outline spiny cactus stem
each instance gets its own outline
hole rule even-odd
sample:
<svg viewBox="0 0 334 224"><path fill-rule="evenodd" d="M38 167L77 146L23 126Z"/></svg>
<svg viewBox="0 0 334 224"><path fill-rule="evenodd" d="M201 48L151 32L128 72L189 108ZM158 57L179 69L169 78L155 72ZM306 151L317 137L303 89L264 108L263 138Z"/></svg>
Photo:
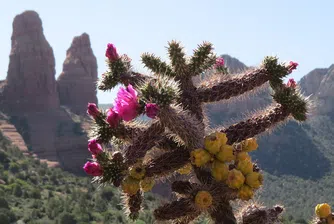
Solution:
<svg viewBox="0 0 334 224"><path fill-rule="evenodd" d="M137 160L143 158L146 154L147 151L154 147L161 138L161 134L164 132L164 128L158 121L154 123L148 128L136 137L132 143L132 145L127 148L125 152L125 155L126 163L129 167L130 166L137 162Z"/></svg>
<svg viewBox="0 0 334 224"><path fill-rule="evenodd" d="M227 80L225 80L219 83L206 84L202 84L202 86L197 89L197 91L200 102L213 102L230 99L230 98L241 95L265 84L270 78L270 76L264 68L260 68L249 72L241 76Z"/></svg>
<svg viewBox="0 0 334 224"><path fill-rule="evenodd" d="M152 78L146 75L141 74L141 73L132 72L130 73L126 73L121 75L120 78L121 83L126 86L130 84L136 88L139 85L146 80L148 80Z"/></svg>
<svg viewBox="0 0 334 224"><path fill-rule="evenodd" d="M145 168L147 177L168 175L184 166L185 164L189 162L190 154L188 150L187 150L183 147L179 147L172 151L169 151L156 158L153 159L146 164Z"/></svg>
<svg viewBox="0 0 334 224"><path fill-rule="evenodd" d="M162 124L166 127L171 131L177 134L184 142L186 146L192 149L198 148L202 146L203 142L204 134L204 124L198 120L186 111L184 111L180 106L172 105L170 107L166 107L161 110L158 115Z"/></svg>
<svg viewBox="0 0 334 224"><path fill-rule="evenodd" d="M199 97L195 87L190 77L185 77L180 80L180 87L182 91L181 96L179 101L185 109L189 110L198 120L202 122L204 117L201 102L199 99Z"/></svg>
<svg viewBox="0 0 334 224"><path fill-rule="evenodd" d="M214 210L210 214L215 223L216 224L237 224L237 222L233 212L233 210L229 202L224 202L226 203L220 203L218 207Z"/></svg>
<svg viewBox="0 0 334 224"><path fill-rule="evenodd" d="M284 121L288 118L290 114L288 110L280 104L276 104L275 106L268 108L266 112L257 116L246 120L247 121L242 121L236 124L234 124L227 128L220 131L226 133L228 140L228 144L232 144L255 136L266 131L271 128Z"/></svg>
<svg viewBox="0 0 334 224"><path fill-rule="evenodd" d="M196 183L192 183L188 181L174 181L172 184L172 191L180 194L187 195L191 194L194 188L198 187Z"/></svg>
<svg viewBox="0 0 334 224"><path fill-rule="evenodd" d="M197 210L190 200L186 198L182 198L180 199L164 205L158 208L154 211L154 215L157 220L170 220L177 219L182 217L191 215L197 213Z"/></svg>

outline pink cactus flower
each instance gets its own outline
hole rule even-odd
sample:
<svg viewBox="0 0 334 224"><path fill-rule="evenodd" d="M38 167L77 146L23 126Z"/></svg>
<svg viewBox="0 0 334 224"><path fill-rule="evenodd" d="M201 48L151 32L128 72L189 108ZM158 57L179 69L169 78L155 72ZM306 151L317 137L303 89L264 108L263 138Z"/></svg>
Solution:
<svg viewBox="0 0 334 224"><path fill-rule="evenodd" d="M105 55L111 62L116 60L120 57L119 56L117 52L116 48L113 44L109 43L107 46L107 49Z"/></svg>
<svg viewBox="0 0 334 224"><path fill-rule="evenodd" d="M91 139L93 140L89 140L88 146L88 150L93 154L91 155L96 155L102 152L103 150L102 151L102 146L98 143L96 139Z"/></svg>
<svg viewBox="0 0 334 224"><path fill-rule="evenodd" d="M121 87L117 94L117 97L115 101L114 111L119 114L124 121L129 121L135 118L138 114L139 102L138 104L137 94L136 90L129 84L127 88L123 88Z"/></svg>
<svg viewBox="0 0 334 224"><path fill-rule="evenodd" d="M293 70L297 69L298 63L296 62L290 61L289 64L289 72L290 74Z"/></svg>
<svg viewBox="0 0 334 224"><path fill-rule="evenodd" d="M100 113L100 112L97 107L95 103L88 103L87 110L87 114L88 114L94 118L96 118Z"/></svg>
<svg viewBox="0 0 334 224"><path fill-rule="evenodd" d="M216 59L215 68L222 67L225 65L224 59L221 57L220 57Z"/></svg>
<svg viewBox="0 0 334 224"><path fill-rule="evenodd" d="M159 111L159 108L157 104L151 103L149 103L145 105L145 111L147 116L153 119L155 119Z"/></svg>
<svg viewBox="0 0 334 224"><path fill-rule="evenodd" d="M103 173L103 171L99 164L96 162L86 162L86 163L83 168L88 175L97 176L101 176Z"/></svg>
<svg viewBox="0 0 334 224"><path fill-rule="evenodd" d="M296 88L297 85L295 80L292 78L290 79L289 79L286 85L287 87L292 88Z"/></svg>
<svg viewBox="0 0 334 224"><path fill-rule="evenodd" d="M119 114L112 109L114 108L110 108L107 112L107 119L106 119L110 126L113 128L117 127L121 118Z"/></svg>

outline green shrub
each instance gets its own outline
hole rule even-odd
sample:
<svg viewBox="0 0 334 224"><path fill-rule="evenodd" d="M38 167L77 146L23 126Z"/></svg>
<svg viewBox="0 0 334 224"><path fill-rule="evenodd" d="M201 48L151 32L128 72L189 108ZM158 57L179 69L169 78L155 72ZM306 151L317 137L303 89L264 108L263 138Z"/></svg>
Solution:
<svg viewBox="0 0 334 224"><path fill-rule="evenodd" d="M16 218L14 213L8 209L2 208L0 208L0 218L1 224L10 224L15 221L16 221Z"/></svg>
<svg viewBox="0 0 334 224"><path fill-rule="evenodd" d="M13 173L17 173L18 172L20 168L18 164L13 162L11 162L9 168L9 170Z"/></svg>
<svg viewBox="0 0 334 224"><path fill-rule="evenodd" d="M108 186L109 187L104 187L102 190L101 195L102 199L109 201L113 198L114 194L114 190L113 188Z"/></svg>
<svg viewBox="0 0 334 224"><path fill-rule="evenodd" d="M0 198L0 208L10 209L9 208L9 207L8 203L5 198L1 197Z"/></svg>
<svg viewBox="0 0 334 224"><path fill-rule="evenodd" d="M21 197L23 193L22 190L21 186L17 184L15 184L13 190L13 194L17 197Z"/></svg>
<svg viewBox="0 0 334 224"><path fill-rule="evenodd" d="M67 213L63 213L62 215L61 213L59 220L59 224L76 224L77 222L75 218L72 214Z"/></svg>

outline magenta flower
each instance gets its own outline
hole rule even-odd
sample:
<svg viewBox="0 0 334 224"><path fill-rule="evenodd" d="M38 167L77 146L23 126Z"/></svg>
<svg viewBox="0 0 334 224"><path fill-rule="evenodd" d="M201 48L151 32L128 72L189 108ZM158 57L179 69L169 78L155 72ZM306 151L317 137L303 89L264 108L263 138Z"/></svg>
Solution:
<svg viewBox="0 0 334 224"><path fill-rule="evenodd" d="M116 48L113 44L109 43L107 46L107 49L105 55L111 62L116 60L120 57L119 56L117 52Z"/></svg>
<svg viewBox="0 0 334 224"><path fill-rule="evenodd" d="M97 162L86 162L86 163L83 168L88 175L97 176L101 176L103 172L102 168L100 166Z"/></svg>
<svg viewBox="0 0 334 224"><path fill-rule="evenodd" d="M114 111L113 108L110 108L107 113L107 117L106 119L110 126L114 128L117 127L121 118L119 114Z"/></svg>
<svg viewBox="0 0 334 224"><path fill-rule="evenodd" d="M96 155L102 152L103 150L102 151L102 146L98 143L96 139L91 139L93 140L89 140L88 146L88 150L94 155Z"/></svg>
<svg viewBox="0 0 334 224"><path fill-rule="evenodd" d="M155 119L159 111L159 108L157 104L151 103L149 103L145 105L145 111L147 116L153 119Z"/></svg>
<svg viewBox="0 0 334 224"><path fill-rule="evenodd" d="M289 72L290 73L297 68L298 64L297 62L290 61L288 68Z"/></svg>
<svg viewBox="0 0 334 224"><path fill-rule="evenodd" d="M290 79L289 79L286 85L287 87L292 88L296 88L296 84L297 85L294 79L292 78Z"/></svg>
<svg viewBox="0 0 334 224"><path fill-rule="evenodd" d="M221 57L220 57L216 59L215 68L222 67L225 65L224 59Z"/></svg>
<svg viewBox="0 0 334 224"><path fill-rule="evenodd" d="M94 118L96 118L100 113L100 112L97 107L96 104L92 103L88 103L87 109L87 113Z"/></svg>
<svg viewBox="0 0 334 224"><path fill-rule="evenodd" d="M117 94L117 97L115 101L114 111L120 115L123 120L128 121L129 121L135 118L138 114L139 102L138 104L137 94L136 90L129 84L127 88L123 88L121 87Z"/></svg>

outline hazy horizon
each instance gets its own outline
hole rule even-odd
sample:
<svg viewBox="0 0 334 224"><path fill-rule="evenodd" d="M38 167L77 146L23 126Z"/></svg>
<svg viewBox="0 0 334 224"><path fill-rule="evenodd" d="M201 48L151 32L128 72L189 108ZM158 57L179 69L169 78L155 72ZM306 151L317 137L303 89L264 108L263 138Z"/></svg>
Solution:
<svg viewBox="0 0 334 224"><path fill-rule="evenodd" d="M193 1L187 0L181 1L171 0L167 2L162 2L149 0L131 3L115 1L85 2L76 0L68 1L60 0L56 2L48 2L40 0L23 1L17 0L4 3L0 17L0 24L3 32L0 38L0 46L2 50L0 56L0 80L6 78L11 44L12 22L15 16L26 10L33 10L39 13L43 23L44 33L54 52L56 63L56 79L62 70L62 64L66 56L66 51L69 47L74 36L78 36L85 32L90 35L93 50L98 62L98 70L99 78L106 68L104 53L107 43L111 42L115 44L119 52L128 54L133 60L134 67L140 71L144 71L140 62L140 55L145 52L150 52L165 58L167 42L173 39L180 40L185 47L188 55L192 55L192 51L200 42L209 41L213 43L217 54L229 54L249 66L259 65L264 57L268 55L277 55L281 61L295 60L300 64L297 71L291 75L298 80L315 68L328 68L334 61L331 54L334 50L334 46L331 42L334 36L334 32L329 29L334 17L330 10L334 7L334 2L322 0L317 2L293 1L283 0L278 2L259 0L249 2L243 1L220 1L216 0L204 1ZM99 103L112 103L116 91L105 93L98 91Z"/></svg>

